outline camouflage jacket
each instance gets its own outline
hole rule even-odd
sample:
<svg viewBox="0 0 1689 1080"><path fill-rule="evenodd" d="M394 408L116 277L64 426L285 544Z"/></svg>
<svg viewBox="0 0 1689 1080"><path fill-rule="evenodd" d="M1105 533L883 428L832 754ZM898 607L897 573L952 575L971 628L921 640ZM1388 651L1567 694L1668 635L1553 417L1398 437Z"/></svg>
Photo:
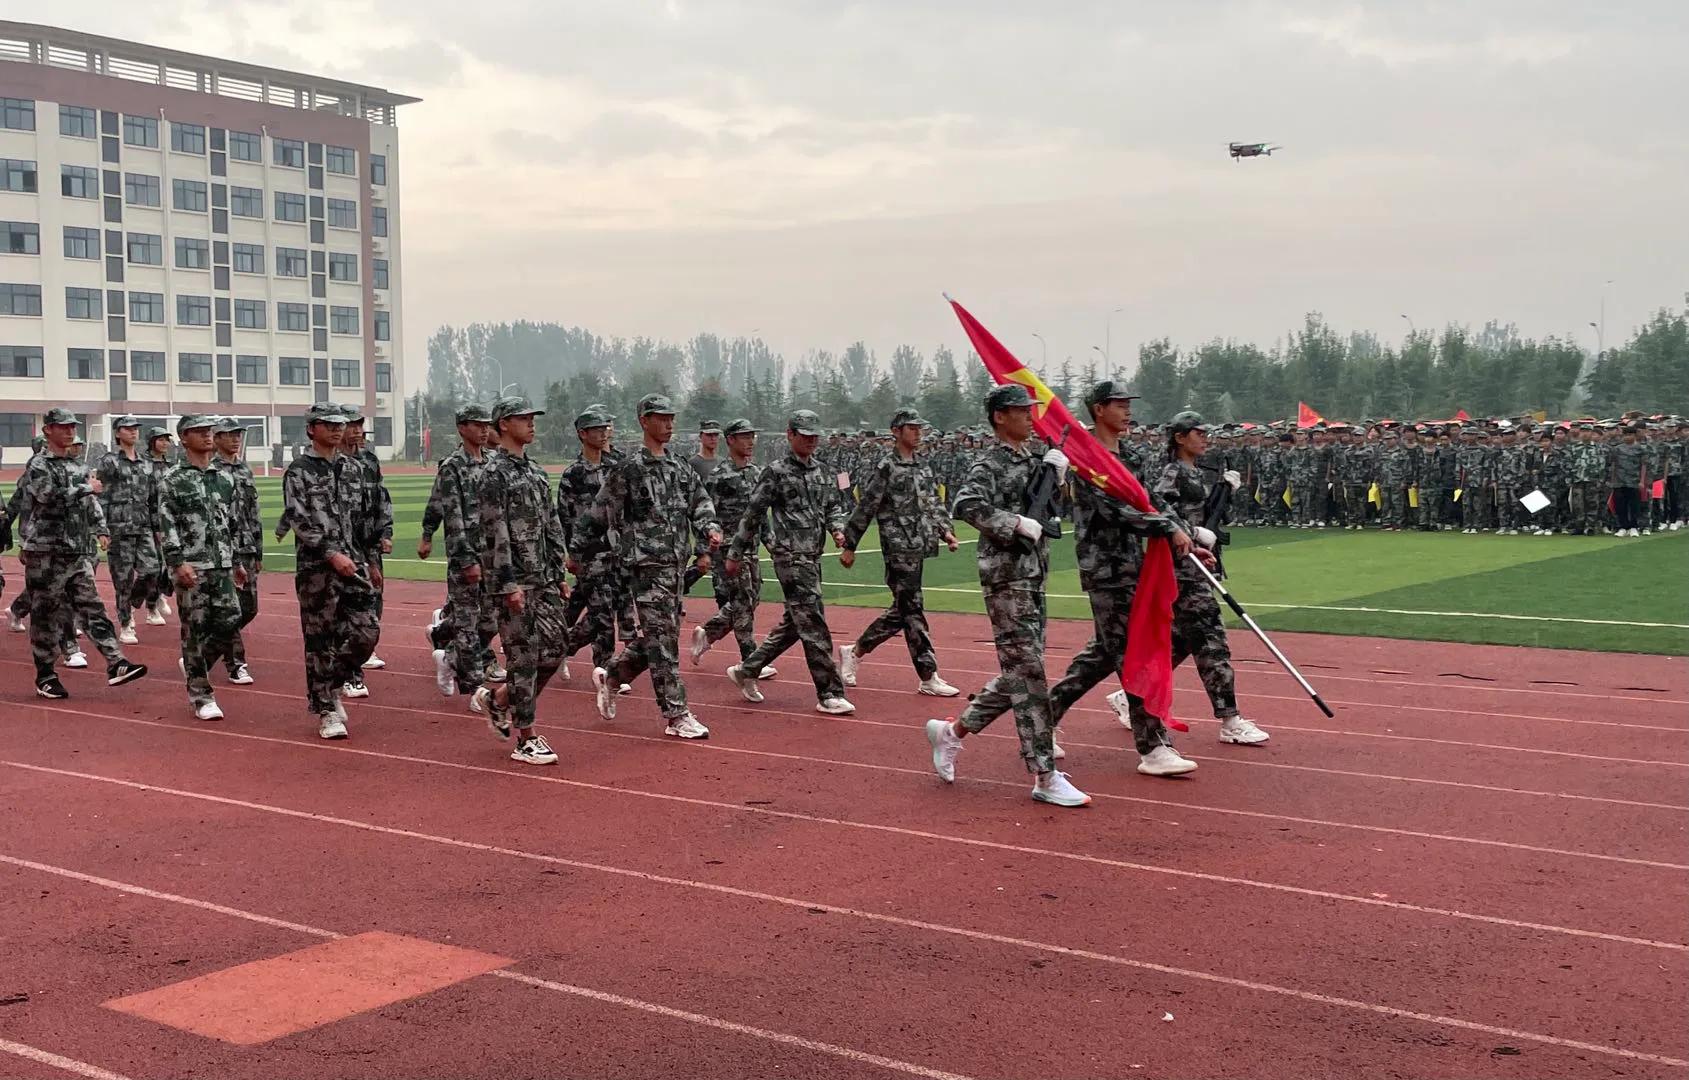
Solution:
<svg viewBox="0 0 1689 1080"><path fill-rule="evenodd" d="M1579 442L1571 446L1569 478L1574 482L1605 482L1608 474L1608 449L1599 443L1592 442Z"/></svg>
<svg viewBox="0 0 1689 1080"><path fill-rule="evenodd" d="M1209 486L1198 467L1184 461L1168 461L1153 486L1153 494L1164 502L1171 511L1192 527L1205 526L1216 528L1218 524L1210 525L1206 522L1206 502ZM1188 559L1175 559L1175 575L1184 580L1199 580L1203 577Z"/></svg>
<svg viewBox="0 0 1689 1080"><path fill-rule="evenodd" d="M157 520L158 504L158 484L161 474L156 473L148 459L139 455L133 459L118 451L112 451L101 458L94 472L105 486L98 499L113 537L148 536L161 530Z"/></svg>
<svg viewBox="0 0 1689 1080"><path fill-rule="evenodd" d="M81 461L45 452L31 458L17 485L23 496L19 517L23 525L23 551L93 556L96 550L96 536L108 534L103 513L90 485L90 471Z"/></svg>
<svg viewBox="0 0 1689 1080"><path fill-rule="evenodd" d="M548 473L525 455L511 455L499 447L486 451L478 485L478 508L482 545L481 562L490 576L488 590L505 594L552 585L563 580L567 551L561 526L555 514Z"/></svg>
<svg viewBox="0 0 1689 1080"><path fill-rule="evenodd" d="M461 445L440 462L422 518L420 538L431 543L435 532L443 528L448 572L458 573L479 562L482 554L481 522L478 489L486 458L472 458Z"/></svg>
<svg viewBox="0 0 1689 1080"><path fill-rule="evenodd" d="M1615 487L1635 487L1641 484L1648 468L1648 447L1641 443L1621 443L1613 447L1611 458L1612 467L1611 482Z"/></svg>
<svg viewBox="0 0 1689 1080"><path fill-rule="evenodd" d="M765 468L752 462L741 468L728 460L715 469L706 485L719 520L735 530L743 519L756 486ZM770 539L766 512L759 526L757 542L748 548L743 558L749 559L757 556L759 546Z"/></svg>
<svg viewBox="0 0 1689 1080"><path fill-rule="evenodd" d="M246 461L238 459L231 461L216 456L213 461L215 467L227 473L234 483L234 510L231 525L234 532L236 557L245 564L261 559L263 551L263 530L255 478Z"/></svg>
<svg viewBox="0 0 1689 1080"><path fill-rule="evenodd" d="M1467 446L1460 449L1459 458L1463 488L1469 488L1476 485L1493 483L1495 478L1495 461L1490 448L1479 446Z"/></svg>
<svg viewBox="0 0 1689 1080"><path fill-rule="evenodd" d="M697 475L687 463L674 455L655 456L645 446L616 462L607 472L590 514L602 526L624 567L654 569L681 566L694 550L703 550L709 533L717 530L715 508Z"/></svg>
<svg viewBox="0 0 1689 1080"><path fill-rule="evenodd" d="M1526 454L1526 448L1515 446L1500 447L1496 453L1495 472L1495 480L1504 487L1515 488L1526 481L1529 473L1529 464Z"/></svg>
<svg viewBox="0 0 1689 1080"><path fill-rule="evenodd" d="M584 564L611 554L611 545L602 520L591 513L594 502L609 471L626 458L626 454L608 448L597 465L580 456L564 470L559 479L556 494L557 513L563 532L566 548L578 564Z"/></svg>
<svg viewBox="0 0 1689 1080"><path fill-rule="evenodd" d="M1387 485L1399 487L1413 483L1417 478L1417 447L1397 445L1384 450L1380 464L1380 474L1382 482Z"/></svg>
<svg viewBox="0 0 1689 1080"><path fill-rule="evenodd" d="M367 544L367 530L358 527L356 516L363 512L364 493L362 468L356 461L338 453L327 459L308 446L304 454L290 462L283 477L283 511L278 529L287 528L293 531L297 564L302 567L321 564L334 554L344 554L358 564L367 564L379 550L372 553Z"/></svg>
<svg viewBox="0 0 1689 1080"><path fill-rule="evenodd" d="M366 446L359 449L352 457L360 471L363 483L361 502L362 508L358 523L364 534L365 547L378 555L381 540L392 540L394 524L391 497L386 488L379 459L375 453Z"/></svg>
<svg viewBox="0 0 1689 1080"><path fill-rule="evenodd" d="M1074 488L1075 555L1079 571L1081 588L1088 592L1120 588L1136 582L1143 556L1142 536L1170 536L1179 526L1173 518L1163 513L1142 513L1091 483L1075 481ZM1124 452L1116 454L1125 462ZM1158 501L1151 492L1152 505Z"/></svg>
<svg viewBox="0 0 1689 1080"><path fill-rule="evenodd" d="M1265 487L1272 488L1285 482L1288 475L1286 453L1278 448L1268 447L1262 449L1259 461L1259 475L1261 484Z"/></svg>
<svg viewBox="0 0 1689 1080"><path fill-rule="evenodd" d="M879 540L884 559L924 559L937 554L940 538L950 531L949 515L938 499L936 482L923 457L904 459L895 452L885 456L863 480L861 499L844 528L845 548L854 550L871 522L878 522Z"/></svg>
<svg viewBox="0 0 1689 1080"><path fill-rule="evenodd" d="M758 529L766 513L771 519L770 555L776 558L819 557L830 534L842 531L846 523L842 496L835 475L812 457L807 463L791 453L764 469L733 538L732 553L736 558L747 555L758 540Z"/></svg>
<svg viewBox="0 0 1689 1080"><path fill-rule="evenodd" d="M159 491L159 511L163 561L172 571L184 564L199 569L233 569L236 557L238 516L235 477L229 470L214 463L200 469L185 460L165 472Z"/></svg>
<svg viewBox="0 0 1689 1080"><path fill-rule="evenodd" d="M956 514L980 532L976 558L981 586L988 590L1014 588L1042 591L1048 571L1049 545L1047 537L1033 543L1014 532L1020 516L1025 513L1027 492L1042 462L1029 449L1015 449L1000 441L977 455L961 488L955 507Z"/></svg>

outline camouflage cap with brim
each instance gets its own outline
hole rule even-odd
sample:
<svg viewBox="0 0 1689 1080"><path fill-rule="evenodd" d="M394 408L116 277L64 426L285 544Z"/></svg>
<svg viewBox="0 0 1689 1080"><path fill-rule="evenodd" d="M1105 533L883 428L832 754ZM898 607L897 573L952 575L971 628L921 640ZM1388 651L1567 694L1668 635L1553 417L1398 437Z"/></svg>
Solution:
<svg viewBox="0 0 1689 1080"><path fill-rule="evenodd" d="M355 403L340 403L337 407L344 416L347 424L354 424L366 421L366 416L361 406Z"/></svg>
<svg viewBox="0 0 1689 1080"><path fill-rule="evenodd" d="M53 425L78 424L78 419L72 411L63 407L52 407L44 412L42 418L43 426Z"/></svg>
<svg viewBox="0 0 1689 1080"><path fill-rule="evenodd" d="M477 423L491 423L491 413L486 406L480 403L469 403L457 409L454 418L456 424Z"/></svg>
<svg viewBox="0 0 1689 1080"><path fill-rule="evenodd" d="M668 396L661 394L649 394L640 399L637 406L637 414L640 419L652 415L663 415L672 416L676 415L676 410Z"/></svg>
<svg viewBox="0 0 1689 1080"><path fill-rule="evenodd" d="M347 416L342 410L341 406L333 402L320 402L312 405L306 410L305 419L307 425L322 423L337 425L344 425L347 421Z"/></svg>
<svg viewBox="0 0 1689 1080"><path fill-rule="evenodd" d="M700 423L699 434L713 434L718 435L723 434L723 429L719 422L714 420L704 420Z"/></svg>
<svg viewBox="0 0 1689 1080"><path fill-rule="evenodd" d="M987 394L984 400L984 408L987 414L1004 409L1030 407L1034 403L1027 391L1026 387L1018 383L1010 383L993 387Z"/></svg>
<svg viewBox="0 0 1689 1080"><path fill-rule="evenodd" d="M125 414L117 417L112 420L111 425L113 430L129 427L139 428L141 425L139 418L131 414Z"/></svg>
<svg viewBox="0 0 1689 1080"><path fill-rule="evenodd" d="M930 427L931 425L919 415L918 411L912 408L904 408L896 411L893 415L889 426L893 429L908 426Z"/></svg>
<svg viewBox="0 0 1689 1080"><path fill-rule="evenodd" d="M1129 392L1126 384L1115 380L1101 380L1093 385L1084 398L1087 406L1092 406L1115 400L1137 400L1140 396Z"/></svg>
<svg viewBox="0 0 1689 1080"><path fill-rule="evenodd" d="M237 418L225 416L218 419L213 428L213 434L245 433L246 428L244 422Z"/></svg>
<svg viewBox="0 0 1689 1080"><path fill-rule="evenodd" d="M788 417L787 426L788 432L804 436L820 436L824 430L817 414L811 410L801 409L792 412Z"/></svg>
<svg viewBox="0 0 1689 1080"><path fill-rule="evenodd" d="M602 406L593 405L586 408L575 417L573 423L576 430L581 431L612 426L614 419Z"/></svg>
<svg viewBox="0 0 1689 1080"><path fill-rule="evenodd" d="M154 440L160 438L169 439L173 437L167 428L159 425L155 425L148 428L146 434L146 439L149 444Z"/></svg>
<svg viewBox="0 0 1689 1080"><path fill-rule="evenodd" d="M493 406L491 414L492 422L496 423L502 420L519 416L539 416L545 414L543 409L537 407L525 396L512 395L499 397Z"/></svg>
<svg viewBox="0 0 1689 1080"><path fill-rule="evenodd" d="M728 437L747 434L757 434L758 430L749 419L737 418L728 423L723 429L723 434Z"/></svg>
<svg viewBox="0 0 1689 1080"><path fill-rule="evenodd" d="M206 429L215 430L221 418L212 415L194 413L196 414L185 414L177 420L176 429L178 437L188 431L196 429Z"/></svg>

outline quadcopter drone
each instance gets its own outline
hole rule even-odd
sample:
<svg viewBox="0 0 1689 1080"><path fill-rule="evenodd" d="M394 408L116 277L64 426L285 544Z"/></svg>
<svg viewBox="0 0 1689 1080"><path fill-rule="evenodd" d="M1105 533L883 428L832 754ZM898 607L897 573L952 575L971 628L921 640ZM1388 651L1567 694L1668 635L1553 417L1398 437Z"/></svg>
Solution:
<svg viewBox="0 0 1689 1080"><path fill-rule="evenodd" d="M1228 143L1230 155L1234 160L1247 157L1270 156L1275 150L1282 149L1282 145L1264 142L1252 143L1234 143Z"/></svg>

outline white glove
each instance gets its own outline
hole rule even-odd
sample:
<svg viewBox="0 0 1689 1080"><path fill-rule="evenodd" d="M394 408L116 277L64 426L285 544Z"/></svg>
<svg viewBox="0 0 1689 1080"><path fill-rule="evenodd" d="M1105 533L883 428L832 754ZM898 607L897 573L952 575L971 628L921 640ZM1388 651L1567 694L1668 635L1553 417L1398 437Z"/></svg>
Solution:
<svg viewBox="0 0 1689 1080"><path fill-rule="evenodd" d="M1217 535L1206 527L1198 526L1192 530L1192 538L1201 548L1212 550L1217 541Z"/></svg>
<svg viewBox="0 0 1689 1080"><path fill-rule="evenodd" d="M1051 448L1044 454L1042 461L1046 464L1052 465L1058 473L1058 482L1065 482L1070 463L1068 458L1060 449Z"/></svg>
<svg viewBox="0 0 1689 1080"><path fill-rule="evenodd" d="M1027 537L1036 544L1041 538L1044 530L1042 525L1034 519L1024 516L1019 516L1014 530L1016 534Z"/></svg>
<svg viewBox="0 0 1689 1080"><path fill-rule="evenodd" d="M1239 472L1235 470L1227 470L1223 473L1222 477L1231 487L1235 492L1241 485L1241 476Z"/></svg>

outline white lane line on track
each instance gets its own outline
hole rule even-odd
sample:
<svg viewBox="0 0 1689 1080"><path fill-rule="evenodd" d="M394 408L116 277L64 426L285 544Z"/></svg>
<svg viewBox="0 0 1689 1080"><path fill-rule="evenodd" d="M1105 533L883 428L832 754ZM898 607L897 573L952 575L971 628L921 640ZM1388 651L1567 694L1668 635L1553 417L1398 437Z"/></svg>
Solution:
<svg viewBox="0 0 1689 1080"><path fill-rule="evenodd" d="M1131 873L1145 873L1316 900L1328 901L1547 934L1605 941L1677 953L1689 953L1689 944L1629 936L1271 882L969 837L964 837L918 829L591 783L557 776L515 772L415 756L225 732L215 733L325 752L349 754L475 772L619 796L625 796L919 840L1045 858ZM211 794L2 759L0 765L42 774L61 776L195 800L293 816L377 832L452 843L456 840ZM581 864L614 873L618 868Z"/></svg>
<svg viewBox="0 0 1689 1080"><path fill-rule="evenodd" d="M691 888L738 898L841 915L872 922L1079 959L1295 999L1308 1003L1492 1035L1671 1067L1689 1067L1689 1060L1498 1026L1211 973L1127 958L1122 956L954 926L716 884L616 868L608 868L489 845L371 827L407 837L433 841L453 847L568 866L572 868L602 870L653 883ZM2 862L170 902L176 902L242 918L248 914L239 910L0 854ZM298 811L283 811L289 815L317 819L321 816ZM938 1078L948 1075L928 1071L915 1074ZM310 930L314 934L336 936L330 931ZM361 827L361 823L321 819ZM271 922L268 916L256 916L258 921ZM563 990L561 983L545 988Z"/></svg>
<svg viewBox="0 0 1689 1080"><path fill-rule="evenodd" d="M0 1051L69 1073L95 1080L131 1080L126 1076L93 1065L21 1043L0 1038Z"/></svg>
<svg viewBox="0 0 1689 1080"><path fill-rule="evenodd" d="M487 975L553 992L561 993L818 1053L930 1080L971 1080L967 1077L851 1048L584 987L543 979L502 968ZM324 939L340 939L346 935L338 932L284 920L181 895L169 893L0 853L0 863L58 876L144 898L187 906ZM71 1070L97 1080L128 1080L92 1066L83 1066L90 1071ZM14 1045L0 1040L0 1050Z"/></svg>

